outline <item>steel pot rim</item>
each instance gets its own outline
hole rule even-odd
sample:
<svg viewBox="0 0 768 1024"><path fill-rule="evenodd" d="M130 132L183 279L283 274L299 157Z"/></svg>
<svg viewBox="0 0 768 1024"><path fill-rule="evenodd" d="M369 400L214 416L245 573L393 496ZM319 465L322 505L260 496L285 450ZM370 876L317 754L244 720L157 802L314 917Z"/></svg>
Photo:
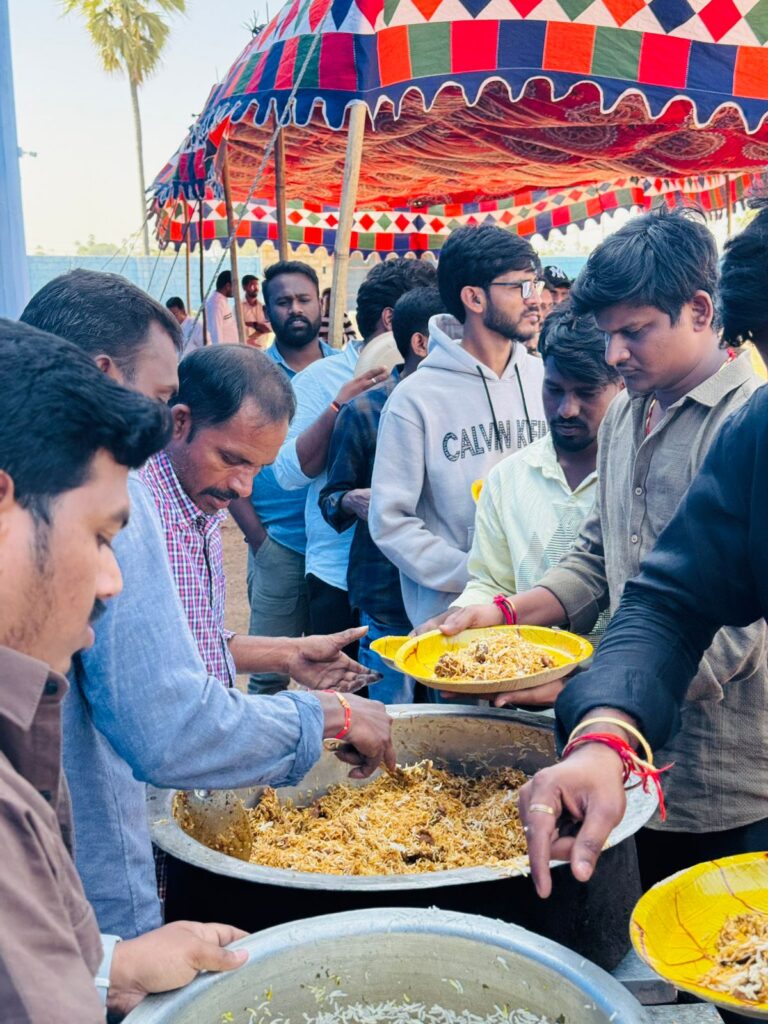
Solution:
<svg viewBox="0 0 768 1024"><path fill-rule="evenodd" d="M149 789L147 803L152 841L165 852L189 865L230 878L265 885L304 889L338 890L348 892L381 891L403 891L496 881L507 878L530 876L530 869L526 857L520 867L476 867L397 875L342 875L268 867L243 861L211 849L194 840L181 829L172 814L172 804L176 791ZM453 717L486 718L494 722L505 721L552 730L552 722L533 713L464 705L450 706L427 705L391 705L387 710L392 718ZM657 806L656 795L636 788L628 792L627 813L608 839L607 846L614 846L631 836L650 819ZM551 867L563 867L566 862L553 859Z"/></svg>

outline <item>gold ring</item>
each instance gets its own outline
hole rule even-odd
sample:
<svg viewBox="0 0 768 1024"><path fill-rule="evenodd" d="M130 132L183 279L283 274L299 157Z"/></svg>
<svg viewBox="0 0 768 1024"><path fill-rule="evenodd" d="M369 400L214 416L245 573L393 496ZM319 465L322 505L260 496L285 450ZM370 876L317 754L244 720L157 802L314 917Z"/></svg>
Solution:
<svg viewBox="0 0 768 1024"><path fill-rule="evenodd" d="M538 803L530 804L529 812L540 812L548 814L555 817L557 813L554 808L548 805Z"/></svg>

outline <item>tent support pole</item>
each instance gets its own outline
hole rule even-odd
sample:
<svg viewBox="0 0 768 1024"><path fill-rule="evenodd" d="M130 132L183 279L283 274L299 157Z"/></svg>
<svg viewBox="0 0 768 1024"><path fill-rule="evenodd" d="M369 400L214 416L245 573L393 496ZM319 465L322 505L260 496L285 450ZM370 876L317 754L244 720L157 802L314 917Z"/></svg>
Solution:
<svg viewBox="0 0 768 1024"><path fill-rule="evenodd" d="M340 349L344 337L343 328L347 299L347 289L350 254L350 243L357 196L363 146L367 107L360 100L350 106L347 143L339 218L333 262L333 274L328 342Z"/></svg>
<svg viewBox="0 0 768 1024"><path fill-rule="evenodd" d="M208 344L207 318L205 303L205 286L203 233L204 227L204 216L203 199L201 198L199 202L199 235L198 240L200 261L199 259L199 277L200 299L203 330L204 344Z"/></svg>
<svg viewBox="0 0 768 1024"><path fill-rule="evenodd" d="M289 249L287 233L286 184L286 158L284 128L280 126L277 131L274 154L275 160L275 195L278 238L278 252L280 260L289 260Z"/></svg>
<svg viewBox="0 0 768 1024"><path fill-rule="evenodd" d="M240 279L239 275L236 233L236 226L232 201L228 154L228 145L224 142L223 181L229 240L229 249L231 266L233 293L235 304L235 313L239 340L240 344L245 344L246 336L242 307L240 299Z"/></svg>
<svg viewBox="0 0 768 1024"><path fill-rule="evenodd" d="M191 208L185 198L184 202L185 208L185 226L184 233L185 255L186 306L186 310L189 315L192 306L191 295L191 270L190 247L190 234L192 214Z"/></svg>
<svg viewBox="0 0 768 1024"><path fill-rule="evenodd" d="M729 240L732 236L733 230L733 202L731 188L731 174L725 174L726 196L726 206L727 228L727 237Z"/></svg>

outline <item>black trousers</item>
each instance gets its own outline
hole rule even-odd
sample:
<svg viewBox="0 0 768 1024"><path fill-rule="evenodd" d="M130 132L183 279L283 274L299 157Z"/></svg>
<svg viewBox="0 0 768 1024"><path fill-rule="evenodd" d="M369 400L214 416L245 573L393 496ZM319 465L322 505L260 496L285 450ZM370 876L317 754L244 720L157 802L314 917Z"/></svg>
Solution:
<svg viewBox="0 0 768 1024"><path fill-rule="evenodd" d="M357 625L357 617L350 605L347 592L331 585L311 574L307 574L306 578L309 597L309 616L311 632L315 634L327 634L341 631ZM354 643L344 648L345 653L356 659L358 644Z"/></svg>
<svg viewBox="0 0 768 1024"><path fill-rule="evenodd" d="M763 819L748 825L723 831L703 833L680 833L652 830L644 827L635 836L643 892L665 878L679 871L705 861L744 853L768 851L768 819ZM759 1019L739 1015L720 1009L723 1020L729 1024L746 1024Z"/></svg>

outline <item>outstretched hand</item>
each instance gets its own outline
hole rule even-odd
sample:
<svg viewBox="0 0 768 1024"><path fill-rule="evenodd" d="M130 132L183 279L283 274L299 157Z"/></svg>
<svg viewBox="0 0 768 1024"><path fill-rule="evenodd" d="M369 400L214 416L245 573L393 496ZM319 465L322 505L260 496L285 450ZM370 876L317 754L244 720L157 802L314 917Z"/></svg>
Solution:
<svg viewBox="0 0 768 1024"><path fill-rule="evenodd" d="M622 760L612 749L593 742L577 749L563 761L540 771L520 789L519 810L526 832L532 877L539 897L547 898L552 888L550 865L551 859L569 861L574 878L585 883L592 876L598 859L612 830L622 819L626 805ZM575 824L579 826L575 834L567 834Z"/></svg>
<svg viewBox="0 0 768 1024"><path fill-rule="evenodd" d="M367 627L355 627L334 634L308 636L296 640L295 652L288 658L287 670L292 679L304 686L313 689L331 689L343 692L354 692L381 679L381 674L365 667L343 653L343 648L362 638L367 633Z"/></svg>

